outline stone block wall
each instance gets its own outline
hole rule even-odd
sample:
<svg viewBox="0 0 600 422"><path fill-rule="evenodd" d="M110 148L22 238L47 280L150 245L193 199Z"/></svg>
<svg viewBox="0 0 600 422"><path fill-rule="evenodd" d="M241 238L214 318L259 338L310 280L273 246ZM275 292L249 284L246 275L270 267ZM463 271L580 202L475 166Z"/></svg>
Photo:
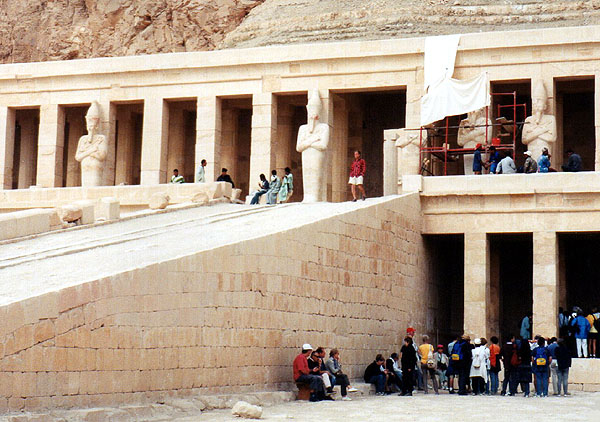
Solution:
<svg viewBox="0 0 600 422"><path fill-rule="evenodd" d="M425 326L428 300L425 275L422 266L421 214L418 193L383 201L301 227L156 264L0 307L0 411L52 407L90 406L159 399L167 395L184 395L196 392L251 391L289 387L292 375L291 364L302 343L340 348L345 368L351 377L361 377L365 366L379 353L398 351L406 325L414 325L420 335Z"/></svg>

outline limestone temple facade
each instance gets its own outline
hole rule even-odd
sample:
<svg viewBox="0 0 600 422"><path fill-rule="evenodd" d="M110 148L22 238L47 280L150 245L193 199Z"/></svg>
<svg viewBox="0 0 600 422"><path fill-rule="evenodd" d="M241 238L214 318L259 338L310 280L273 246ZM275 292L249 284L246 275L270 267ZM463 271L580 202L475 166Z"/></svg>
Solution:
<svg viewBox="0 0 600 422"><path fill-rule="evenodd" d="M399 273L402 279L393 309L401 315L386 322L386 328L402 330L407 323L442 339L461 331L484 337L517 331L517 324L526 313L533 313L534 332L549 336L557 334L557 307L600 305L600 293L584 294L595 281L589 269L600 239L600 26L580 27L462 35L456 59L454 78L466 79L488 71L491 92L515 92L530 117L534 87L543 84L548 100L543 114L556 119L556 140L553 144L552 167L559 168L569 147L582 155L585 172L502 176L464 176L461 159L449 165L449 176L425 177L419 174L419 136L420 108L424 76L423 62L424 38L318 44L7 65L0 65L0 212L42 206L61 200L64 188L83 199L110 186L140 185L140 189L166 183L174 167L191 183L202 158L207 160L206 180L215 180L225 166L244 196L258 183L258 174L291 167L296 182L292 202L303 200L302 156L296 149L298 130L307 120L306 106L311 92L317 89L322 105L318 121L329 126L330 139L326 154L326 196L329 203L349 200L348 173L353 151L359 149L367 161L366 189L368 197L408 194L372 207L373 218L366 212L313 227L314 245L330 250L323 259L352 261L352 248L359 248L365 257L357 270L377 273L372 286L393 286ZM210 262L212 254L222 262L228 251L220 251L113 278L113 285L134 294L148 288L140 278L157 271L169 279L172 271L182 274L199 267L217 277L218 269ZM45 340L59 334L42 324L57 313L80 309L82 322L86 303L103 288L90 292L75 289L63 297L41 296L42 308L52 315L26 319ZM82 187L82 168L76 158L79 141L101 135L107 146L99 187ZM357 306L358 322L344 322L338 313L336 317L346 335L379 330L365 313L379 312L374 304L389 300L380 294L362 290L347 294L370 307L368 312ZM185 380L132 378L128 391L121 391L106 378L97 382L106 388L86 394L184 389ZM320 255L316 252L288 272L273 272L287 277L322 276L345 280L340 268L319 268ZM232 247L234 274L241 276L246 264L240 250L250 253L257 245L248 241L236 249ZM88 138L85 117L91 104L98 104L99 125ZM260 378L265 386L285 381L286 368L276 367L271 378ZM349 366L356 369L370 359L375 340ZM22 309L8 323L1 335L13 335L20 323ZM84 394L77 375L64 395ZM272 330L261 338L267 342L286 342ZM105 315L124 313L124 302L117 303ZM353 238L346 224L367 227ZM498 104L493 98L490 118L498 118ZM382 336L387 344L398 344L399 338ZM584 382L600 388L600 376ZM20 364L13 360L6 364L19 373ZM527 148L519 142L516 162ZM378 247L386 257L377 263ZM355 338L347 347L360 349ZM219 346L234 342L220 337ZM152 369L162 369L158 356ZM219 388L205 375L207 385ZM21 397L36 396L27 389ZM13 354L23 350L11 344ZM401 241L388 237L393 231ZM379 245L369 235L382 240Z"/></svg>

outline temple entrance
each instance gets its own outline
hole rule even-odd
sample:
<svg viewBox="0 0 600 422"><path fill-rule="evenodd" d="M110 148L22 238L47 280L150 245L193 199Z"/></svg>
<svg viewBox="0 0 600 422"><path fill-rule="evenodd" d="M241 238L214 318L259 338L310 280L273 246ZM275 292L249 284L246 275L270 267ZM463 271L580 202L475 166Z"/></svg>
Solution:
<svg viewBox="0 0 600 422"><path fill-rule="evenodd" d="M125 184L126 185L140 185L141 165L142 133L143 127L143 102L136 102L134 103L121 103L113 104L116 108L115 141L116 145L115 180L115 185Z"/></svg>
<svg viewBox="0 0 600 422"><path fill-rule="evenodd" d="M169 121L168 130L167 163L167 181L169 181L174 169L178 169L180 175L184 177L185 182L190 183L195 182L195 154L196 132L197 103L194 99L187 101L167 101Z"/></svg>
<svg viewBox="0 0 600 422"><path fill-rule="evenodd" d="M489 316L491 320L491 332L498 330L501 339L505 339L510 335L519 335L521 321L525 315L532 316L533 294L533 238L531 232L522 234L492 234L488 236L490 251L490 265L491 303L487 304L490 308Z"/></svg>
<svg viewBox="0 0 600 422"><path fill-rule="evenodd" d="M250 159L251 137L252 111L252 96L243 96L245 97L227 98L221 98L221 167L226 167L235 184L235 187L242 189L241 197L243 199L258 182L258 175L250 175Z"/></svg>
<svg viewBox="0 0 600 422"><path fill-rule="evenodd" d="M557 142L554 160L557 164L557 171L560 167L559 163L567 163L566 151L570 149L579 154L582 158L583 170L593 171L595 167L595 79L591 78L570 80L555 80L556 96Z"/></svg>
<svg viewBox="0 0 600 422"><path fill-rule="evenodd" d="M14 151L12 186L13 189L26 189L36 184L37 176L38 140L40 121L40 111L38 107L34 109L16 109L15 114Z"/></svg>
<svg viewBox="0 0 600 422"><path fill-rule="evenodd" d="M79 162L75 160L75 156L80 137L87 133L85 116L90 105L83 106L64 106L65 123L64 130L64 139L62 176L62 187L68 187L81 186L81 167Z"/></svg>
<svg viewBox="0 0 600 422"><path fill-rule="evenodd" d="M559 281L559 304L565 309L571 310L574 306L578 306L587 312L594 307L600 308L600 289L598 289L598 273L596 265L600 262L600 232L592 233L558 233L559 249Z"/></svg>
<svg viewBox="0 0 600 422"><path fill-rule="evenodd" d="M368 197L383 196L383 130L405 128L406 102L406 91L398 89L390 89L385 91L374 91L368 90L356 92L346 92L334 91L332 98L334 102L334 111L333 122L334 132L332 141L336 144L341 144L340 151L332 150L333 154L342 154L343 159L332 157L334 172L333 200L343 201L351 199L350 189L347 184L354 151L360 150L367 165L366 175L364 185ZM340 160L337 167L335 159ZM336 182L339 189L336 193ZM340 135L346 139L340 140Z"/></svg>
<svg viewBox="0 0 600 422"><path fill-rule="evenodd" d="M531 92L531 81L491 81L491 92L496 94L501 93L510 93L517 92L516 104L525 104L527 112L525 116L525 108L521 106L517 106L516 111L516 121L517 125L516 136L516 145L514 161L517 168L524 165L525 159L524 153L528 148L522 142L522 131L525 118L531 114L532 107ZM501 126L494 126L492 133L494 138L499 138L502 145L508 144L512 144L513 138L511 125L514 119L513 97L508 95L492 95L491 100L490 114L492 123L496 125L502 122L508 122L508 124ZM538 157L533 157L537 160Z"/></svg>
<svg viewBox="0 0 600 422"><path fill-rule="evenodd" d="M428 277L431 283L432 294L428 311L427 330L435 334L434 340L436 344L440 343L447 345L455 336L463 333L464 321L464 235L459 234L455 235L423 235L426 257Z"/></svg>
<svg viewBox="0 0 600 422"><path fill-rule="evenodd" d="M296 148L298 132L300 126L307 123L307 114L306 105L308 101L308 96L305 92L304 94L282 94L277 96L277 142L276 167L279 177L283 177L285 168L290 167L293 176L294 190L290 202L298 202L303 200L302 154L297 152Z"/></svg>

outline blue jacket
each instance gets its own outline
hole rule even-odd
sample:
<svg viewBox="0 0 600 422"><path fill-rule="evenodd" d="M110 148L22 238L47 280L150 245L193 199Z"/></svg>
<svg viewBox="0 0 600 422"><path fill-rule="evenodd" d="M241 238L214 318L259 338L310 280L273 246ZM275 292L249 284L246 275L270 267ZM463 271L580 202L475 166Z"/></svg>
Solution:
<svg viewBox="0 0 600 422"><path fill-rule="evenodd" d="M548 156L546 155L541 155L538 160L538 171L541 173L548 173L551 165L551 163Z"/></svg>
<svg viewBox="0 0 600 422"><path fill-rule="evenodd" d="M591 328L589 321L583 316L579 315L573 321L572 319L571 325L577 327L577 331L575 333L575 338L582 339L587 339L589 332Z"/></svg>
<svg viewBox="0 0 600 422"><path fill-rule="evenodd" d="M481 172L482 170L482 164L481 151L477 149L474 153L474 158L473 162L472 169L475 173L475 171Z"/></svg>

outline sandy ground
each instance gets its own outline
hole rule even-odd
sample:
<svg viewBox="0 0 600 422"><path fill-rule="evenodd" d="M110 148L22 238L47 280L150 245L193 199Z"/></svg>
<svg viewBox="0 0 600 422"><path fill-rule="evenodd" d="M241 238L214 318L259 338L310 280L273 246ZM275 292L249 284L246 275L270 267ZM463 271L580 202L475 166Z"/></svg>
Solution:
<svg viewBox="0 0 600 422"><path fill-rule="evenodd" d="M570 421L596 421L600 416L600 393L591 393L575 392L572 396L562 397L534 398L489 396L460 396L443 393L438 396L432 394L426 395L420 393L412 397L400 397L396 395L382 397L370 396L359 397L350 402L343 401L311 403L297 401L264 408L263 419L270 421L311 421L326 422L373 421L416 421L421 422L438 421L451 422L480 421ZM230 410L204 412L200 415L171 419L176 422L209 421L240 421L240 418L233 417Z"/></svg>

